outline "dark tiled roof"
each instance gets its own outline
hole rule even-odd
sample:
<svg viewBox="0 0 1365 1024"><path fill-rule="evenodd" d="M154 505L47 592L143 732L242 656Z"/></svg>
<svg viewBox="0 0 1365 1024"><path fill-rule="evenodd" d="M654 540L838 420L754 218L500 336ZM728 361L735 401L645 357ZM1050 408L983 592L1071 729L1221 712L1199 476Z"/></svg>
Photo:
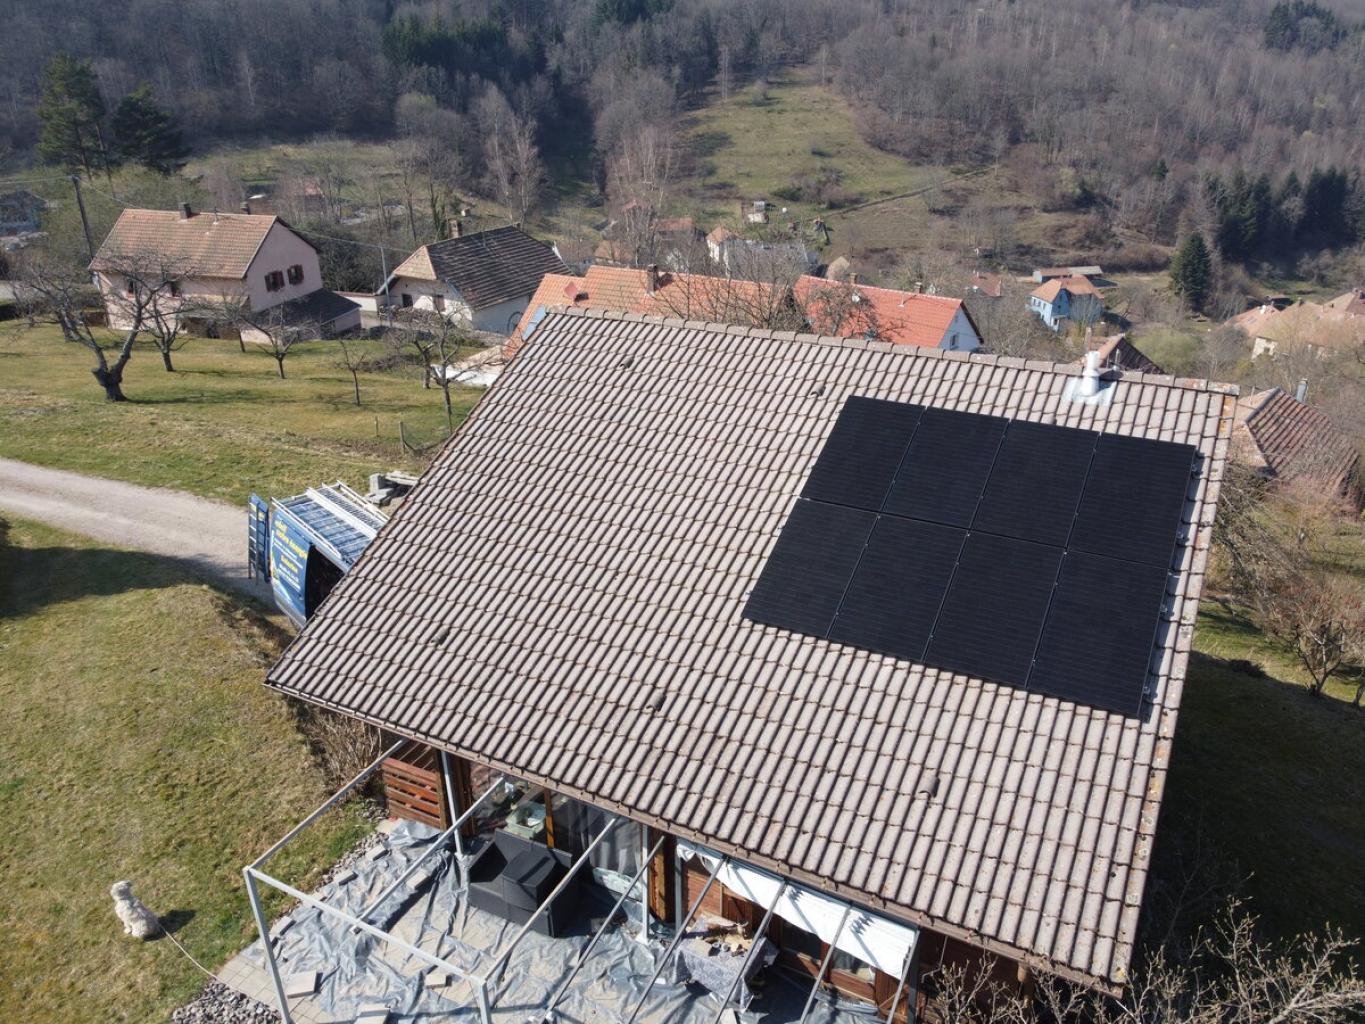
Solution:
<svg viewBox="0 0 1365 1024"><path fill-rule="evenodd" d="M325 326L360 308L359 304L336 292L326 289L319 289L309 294L284 303L276 307L282 321L287 324L316 324Z"/></svg>
<svg viewBox="0 0 1365 1024"><path fill-rule="evenodd" d="M1154 374L1163 374L1165 371L1130 342L1125 333L1114 336L1100 339L1097 348L1103 366L1117 367L1122 369Z"/></svg>
<svg viewBox="0 0 1365 1024"><path fill-rule="evenodd" d="M423 246L394 271L394 275L439 279L453 286L473 309L481 310L507 300L532 295L546 273L569 274L570 270L548 245L512 226L462 236Z"/></svg>
<svg viewBox="0 0 1365 1024"><path fill-rule="evenodd" d="M1356 444L1321 411L1299 401L1278 387L1244 397L1239 403L1236 436L1238 456L1269 475L1284 480L1302 479L1319 483L1332 492L1342 492L1355 475L1361 457Z"/></svg>
<svg viewBox="0 0 1365 1024"><path fill-rule="evenodd" d="M1145 884L1235 403L1233 388L1124 372L1105 402L1073 402L1065 396L1080 367L556 307L437 459L400 510L270 673L269 684L657 826L940 932L1095 983L1125 980ZM1191 444L1198 450L1141 717L1125 717L746 621L742 607L845 400L854 394Z"/></svg>

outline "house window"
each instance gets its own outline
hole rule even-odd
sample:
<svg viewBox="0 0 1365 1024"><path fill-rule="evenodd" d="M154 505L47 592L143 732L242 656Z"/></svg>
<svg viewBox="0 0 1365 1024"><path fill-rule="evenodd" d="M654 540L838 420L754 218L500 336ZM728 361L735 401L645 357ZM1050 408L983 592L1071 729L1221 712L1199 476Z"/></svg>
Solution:
<svg viewBox="0 0 1365 1024"><path fill-rule="evenodd" d="M178 297L181 293L181 287L178 281L169 282L169 292L171 296Z"/></svg>
<svg viewBox="0 0 1365 1024"><path fill-rule="evenodd" d="M290 285L296 285L301 284L304 278L304 271L302 266L297 264L288 267L288 281Z"/></svg>
<svg viewBox="0 0 1365 1024"><path fill-rule="evenodd" d="M284 274L279 271L270 271L265 277L265 283L267 291L274 292L282 289L285 283Z"/></svg>
<svg viewBox="0 0 1365 1024"><path fill-rule="evenodd" d="M125 284L125 290L127 295L132 296L136 294L136 287L132 279L128 279Z"/></svg>
<svg viewBox="0 0 1365 1024"><path fill-rule="evenodd" d="M413 305L413 296L409 293L401 293L401 305L405 308L411 308Z"/></svg>
<svg viewBox="0 0 1365 1024"><path fill-rule="evenodd" d="M446 301L444 296L440 295L433 295L432 300L434 309L439 312L444 312L446 308Z"/></svg>

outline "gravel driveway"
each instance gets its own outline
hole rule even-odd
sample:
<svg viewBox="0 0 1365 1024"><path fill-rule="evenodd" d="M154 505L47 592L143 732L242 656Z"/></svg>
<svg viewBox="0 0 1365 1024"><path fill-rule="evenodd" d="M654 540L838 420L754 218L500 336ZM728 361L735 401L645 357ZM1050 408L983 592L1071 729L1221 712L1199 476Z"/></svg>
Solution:
<svg viewBox="0 0 1365 1024"><path fill-rule="evenodd" d="M19 461L0 459L0 511L34 520L118 546L173 558L183 563L190 570L268 602L270 598L268 585L246 578L246 508L213 501L179 491L146 487L37 466Z"/></svg>

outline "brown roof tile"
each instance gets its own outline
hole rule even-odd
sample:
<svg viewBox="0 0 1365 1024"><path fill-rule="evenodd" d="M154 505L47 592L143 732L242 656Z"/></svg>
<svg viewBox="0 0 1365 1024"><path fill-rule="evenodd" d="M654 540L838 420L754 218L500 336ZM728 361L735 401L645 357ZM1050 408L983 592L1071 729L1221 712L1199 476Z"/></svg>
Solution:
<svg viewBox="0 0 1365 1024"><path fill-rule="evenodd" d="M1063 404L1063 388L1079 367L1014 365L991 357L941 358L936 350L716 327L574 309L548 312L534 336L268 677L272 685L712 846L900 917L1082 980L1122 983L1131 953L1192 630L1167 620L1158 632L1145 714L1133 719L746 622L742 605L845 398L858 394L1190 443L1202 454L1184 517L1192 525L1208 519L1235 404L1219 390L1131 373L1114 382L1109 404ZM1171 618L1193 611L1203 579L1188 551L1207 549L1209 530L1190 530L1173 559ZM657 711L644 710L659 685L667 697ZM456 630L436 648L429 639L445 624Z"/></svg>
<svg viewBox="0 0 1365 1024"><path fill-rule="evenodd" d="M1277 387L1243 397L1238 403L1238 415L1233 437L1238 457L1267 474L1283 480L1303 479L1318 482L1334 493L1343 491L1356 474L1360 456L1358 446L1321 411L1296 399Z"/></svg>
<svg viewBox="0 0 1365 1024"><path fill-rule="evenodd" d="M239 279L244 276L273 225L285 223L273 215L230 213L193 213L187 218L175 211L128 208L123 211L90 264L92 270L116 269L118 262L150 256L178 264L185 276Z"/></svg>

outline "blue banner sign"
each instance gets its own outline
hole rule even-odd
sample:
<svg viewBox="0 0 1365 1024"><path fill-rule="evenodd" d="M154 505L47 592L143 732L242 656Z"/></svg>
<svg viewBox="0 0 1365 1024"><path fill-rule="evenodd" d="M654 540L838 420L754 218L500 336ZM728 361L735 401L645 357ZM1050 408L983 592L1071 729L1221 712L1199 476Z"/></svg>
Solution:
<svg viewBox="0 0 1365 1024"><path fill-rule="evenodd" d="M276 505L272 513L270 553L271 583L279 607L301 626L307 618L305 592L305 580L311 540L307 529L287 512Z"/></svg>

